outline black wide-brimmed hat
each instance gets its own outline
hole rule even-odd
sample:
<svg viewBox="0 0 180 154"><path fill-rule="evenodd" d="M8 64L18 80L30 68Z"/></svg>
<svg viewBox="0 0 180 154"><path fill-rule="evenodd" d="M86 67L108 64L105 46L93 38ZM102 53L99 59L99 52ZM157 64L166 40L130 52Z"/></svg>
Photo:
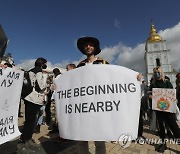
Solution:
<svg viewBox="0 0 180 154"><path fill-rule="evenodd" d="M100 53L101 51L100 47L99 46L99 40L93 37L81 37L83 38L79 38L77 42L77 46L80 51L84 54L85 54L84 49L84 45L88 42L92 42L94 45L95 49L95 53L94 54L96 55Z"/></svg>

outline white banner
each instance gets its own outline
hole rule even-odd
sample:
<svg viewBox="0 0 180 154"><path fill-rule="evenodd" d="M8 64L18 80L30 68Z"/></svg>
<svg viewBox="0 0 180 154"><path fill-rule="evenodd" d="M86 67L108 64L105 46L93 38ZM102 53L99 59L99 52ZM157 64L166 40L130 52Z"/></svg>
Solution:
<svg viewBox="0 0 180 154"><path fill-rule="evenodd" d="M59 76L59 77L55 82L57 88L55 93L55 97L57 112L60 134L60 136L67 139L92 141L98 141L102 140L109 141L118 141L119 137L124 134L131 135L132 139L136 139L137 137L139 119L140 103L140 81L137 81L137 77L138 73L134 71L124 67L112 65L100 65L89 65L69 71Z"/></svg>
<svg viewBox="0 0 180 154"><path fill-rule="evenodd" d="M157 88L153 88L152 93L152 109L155 110L161 111L168 112L176 113L176 101L177 103L176 96L176 91L175 89L171 89Z"/></svg>
<svg viewBox="0 0 180 154"><path fill-rule="evenodd" d="M20 135L20 133L18 127L18 111L20 99L21 90L22 86L23 78L23 72L19 70L11 68L8 68L4 69L0 68L0 144L2 144L15 138Z"/></svg>

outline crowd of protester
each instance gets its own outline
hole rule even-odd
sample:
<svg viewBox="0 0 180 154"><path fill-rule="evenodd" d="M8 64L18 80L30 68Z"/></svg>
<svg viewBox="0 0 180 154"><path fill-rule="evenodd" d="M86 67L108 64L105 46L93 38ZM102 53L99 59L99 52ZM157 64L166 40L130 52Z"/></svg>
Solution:
<svg viewBox="0 0 180 154"><path fill-rule="evenodd" d="M25 121L17 147L19 149L26 149L37 146L32 137L34 133L41 133L41 125L48 125L49 129L52 132L58 133L58 122L56 112L54 109L52 114L52 107L56 108L55 107L54 92L56 88L54 83L54 79L61 75L61 71L58 67L49 72L46 71L47 65L47 60L41 57L36 59L34 66L30 71L30 77L31 81L35 88L29 95L21 100L19 107L19 118L25 116ZM149 85L143 80L141 84L141 103L139 121L139 126L137 140L146 139L143 135L143 126L145 121L148 121L149 130L153 131L163 140L168 137L169 138L180 138L180 130L177 121L175 113L165 112L152 110L152 88L173 88L170 79L165 76L162 68L160 66L153 68L153 75ZM77 67L81 67L86 65L97 64L108 64L108 62L102 58L96 57L101 51L99 44L99 40L93 37L85 37L78 39L77 44L78 49L86 56L86 59L81 61L77 66ZM106 152L105 141L95 141L95 148L96 154L105 154ZM88 141L78 141L78 154L85 154L89 153L88 148ZM176 78L176 91L177 101L177 105L180 109L180 73L177 73ZM165 143L158 145L156 150L159 152L164 152L167 147ZM69 64L66 66L66 70L69 71L76 68L75 64ZM7 62L5 64L0 63L0 67L5 68L9 67L11 68L14 66ZM24 102L25 106L25 113L26 114L22 115L21 108L21 102ZM141 80L141 77L137 76L137 80ZM58 137L59 142L64 139ZM36 76L36 79L33 78Z"/></svg>

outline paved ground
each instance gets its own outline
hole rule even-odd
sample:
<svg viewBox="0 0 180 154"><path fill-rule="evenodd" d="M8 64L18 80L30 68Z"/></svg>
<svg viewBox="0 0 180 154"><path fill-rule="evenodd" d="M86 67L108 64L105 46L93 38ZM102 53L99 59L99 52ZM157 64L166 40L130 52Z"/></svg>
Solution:
<svg viewBox="0 0 180 154"><path fill-rule="evenodd" d="M47 125L43 125L41 128L41 133L37 134L34 134L33 137L40 148L36 149L32 149L31 152L27 153L27 152L21 154L71 154L77 154L77 142L75 141L63 141L59 142L54 138L58 137L58 134L50 133ZM128 147L124 149L117 143L118 144L113 144L110 142L106 142L106 150L107 154L156 154L155 147L158 145L152 144L145 144L141 145L135 142L136 143L130 143L132 144ZM6 143L0 146L0 154L15 154L16 152L16 147L18 139L18 138L14 140ZM180 145L173 144L167 143L168 149L163 153L168 154L175 154L179 153L180 154ZM147 138L150 139L154 139L154 138L158 139L158 136L152 134L154 133L150 132L147 125L144 125L144 131L143 135ZM89 147L91 154L95 154L94 146L93 142L89 142ZM19 125L20 129L23 124L24 120L24 118L19 118ZM22 103L22 107L23 109L23 105Z"/></svg>

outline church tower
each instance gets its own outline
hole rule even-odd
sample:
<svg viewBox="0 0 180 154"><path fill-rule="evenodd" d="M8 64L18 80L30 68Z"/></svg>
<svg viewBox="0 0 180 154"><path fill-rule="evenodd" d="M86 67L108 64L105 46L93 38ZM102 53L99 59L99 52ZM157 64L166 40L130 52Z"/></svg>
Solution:
<svg viewBox="0 0 180 154"><path fill-rule="evenodd" d="M166 45L166 41L164 40L157 34L156 29L153 23L151 23L151 26L149 36L146 41L145 50L145 55L146 73L146 78L148 82L149 83L153 73L153 68L157 66L161 66L166 76L169 77L170 80L173 85L174 88L175 86L175 76L172 70L169 54L170 54L170 50L167 49Z"/></svg>

